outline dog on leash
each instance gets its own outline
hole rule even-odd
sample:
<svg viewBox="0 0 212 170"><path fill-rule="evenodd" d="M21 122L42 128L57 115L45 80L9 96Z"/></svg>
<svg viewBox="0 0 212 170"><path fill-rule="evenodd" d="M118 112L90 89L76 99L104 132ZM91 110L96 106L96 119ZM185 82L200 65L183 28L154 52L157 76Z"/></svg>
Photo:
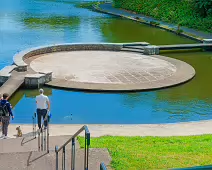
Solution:
<svg viewBox="0 0 212 170"><path fill-rule="evenodd" d="M22 137L22 132L20 126L18 126L17 128L16 126L17 133L17 137Z"/></svg>

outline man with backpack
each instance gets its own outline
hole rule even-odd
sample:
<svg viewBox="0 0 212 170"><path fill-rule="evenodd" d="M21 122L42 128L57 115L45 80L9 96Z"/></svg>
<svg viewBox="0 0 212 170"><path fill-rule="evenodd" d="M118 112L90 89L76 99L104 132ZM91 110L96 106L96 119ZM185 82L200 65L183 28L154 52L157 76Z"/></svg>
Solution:
<svg viewBox="0 0 212 170"><path fill-rule="evenodd" d="M14 118L11 107L11 105L7 100L7 99L9 95L6 93L3 94L3 98L4 99L0 100L0 115L2 123L2 134L1 138L5 139L9 138L7 137L9 122L10 124L10 117L11 115L12 119Z"/></svg>

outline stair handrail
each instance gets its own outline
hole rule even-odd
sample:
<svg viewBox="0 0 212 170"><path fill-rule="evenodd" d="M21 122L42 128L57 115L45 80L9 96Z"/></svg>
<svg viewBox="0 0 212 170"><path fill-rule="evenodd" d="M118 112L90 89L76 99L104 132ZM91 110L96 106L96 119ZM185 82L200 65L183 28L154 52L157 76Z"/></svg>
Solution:
<svg viewBox="0 0 212 170"><path fill-rule="evenodd" d="M49 152L49 127L48 112L43 120L42 119L41 129L38 130L38 151L47 151L48 154ZM45 130L44 126L44 122L47 121L47 126ZM47 140L46 138L47 136Z"/></svg>
<svg viewBox="0 0 212 170"><path fill-rule="evenodd" d="M71 142L72 142L71 159L71 170L74 170L75 168L75 139L81 132L85 131L85 147L84 164L84 170L88 170L88 158L90 142L90 132L87 126L88 125L85 125L82 127L72 136L59 148L57 147L59 146L55 146L56 160L56 170L60 169L59 168L59 162L58 153L62 150L63 150L62 157L62 170L64 170L66 169L65 158L65 149L66 145L67 145Z"/></svg>

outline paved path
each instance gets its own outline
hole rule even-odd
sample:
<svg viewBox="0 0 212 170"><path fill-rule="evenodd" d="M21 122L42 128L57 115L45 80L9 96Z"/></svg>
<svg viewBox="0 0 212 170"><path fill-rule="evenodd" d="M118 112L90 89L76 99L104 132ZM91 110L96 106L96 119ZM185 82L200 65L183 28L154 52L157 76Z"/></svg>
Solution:
<svg viewBox="0 0 212 170"><path fill-rule="evenodd" d="M141 14L135 14L129 11L127 11L123 9L118 9L113 7L111 3L104 3L106 4L101 4L99 5L100 9L101 9L108 12L112 14L115 14L119 16L122 15L122 16L131 17L136 18L134 17L139 17L146 21L155 21L160 23L160 25L163 25L172 28L176 29L177 27L177 25L168 23L166 22L159 21L151 17L148 17ZM199 37L206 39L212 39L212 33L207 33L200 31L199 31L185 27L181 27L182 30L187 33L192 34Z"/></svg>
<svg viewBox="0 0 212 170"><path fill-rule="evenodd" d="M166 124L154 124L122 125L113 125L105 124L99 125L88 125L91 135L91 137L96 137L108 135L115 136L182 136L195 135L208 134L212 134L212 120L207 121L191 122L186 123ZM50 127L50 136L68 135L72 135L84 125L62 125L51 124ZM24 125L20 125L24 135L25 134L30 133L32 130L32 125L28 125L26 124ZM12 124L9 127L9 136L12 137L17 133L15 129L18 125ZM84 134L85 133L80 134L83 136Z"/></svg>
<svg viewBox="0 0 212 170"><path fill-rule="evenodd" d="M53 72L53 81L46 84L58 87L71 88L95 90L148 90L166 87L185 82L191 79L195 74L195 70L188 64L179 60L161 56L151 56L143 55L140 53L117 51L72 51L68 52L61 52L49 53L36 56L33 61L31 59L30 67L36 72L49 70ZM57 61L59 57L60 62Z"/></svg>
<svg viewBox="0 0 212 170"><path fill-rule="evenodd" d="M0 87L0 95L3 95L3 93L8 93L10 97L24 82L24 76L27 74L24 72L19 72L13 71L10 78Z"/></svg>

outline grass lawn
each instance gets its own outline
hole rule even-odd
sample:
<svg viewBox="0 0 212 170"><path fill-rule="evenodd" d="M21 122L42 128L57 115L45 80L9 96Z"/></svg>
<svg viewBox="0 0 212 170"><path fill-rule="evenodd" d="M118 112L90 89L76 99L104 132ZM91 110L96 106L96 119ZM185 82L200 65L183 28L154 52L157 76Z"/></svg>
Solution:
<svg viewBox="0 0 212 170"><path fill-rule="evenodd" d="M91 148L108 148L110 154L112 158L111 167L116 170L129 170L152 169L158 169L177 168L195 166L207 165L212 164L212 135L203 135L199 136L173 137L120 137L106 136L98 138L91 138ZM84 138L80 137L78 139L82 148L84 145Z"/></svg>

